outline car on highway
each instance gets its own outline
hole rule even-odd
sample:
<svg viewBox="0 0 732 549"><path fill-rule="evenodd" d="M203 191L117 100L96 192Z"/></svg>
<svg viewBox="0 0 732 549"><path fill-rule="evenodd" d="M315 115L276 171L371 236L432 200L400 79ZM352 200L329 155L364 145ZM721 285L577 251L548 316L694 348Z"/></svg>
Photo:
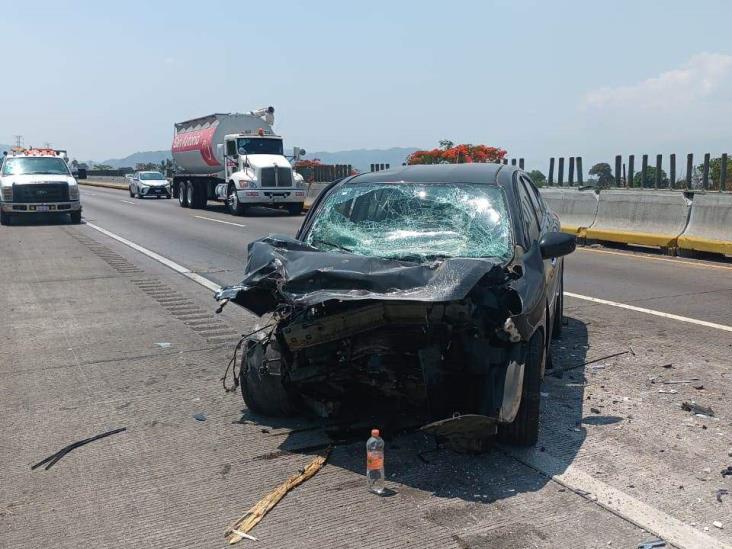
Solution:
<svg viewBox="0 0 732 549"><path fill-rule="evenodd" d="M314 202L295 238L273 235L250 243L244 281L215 294L220 303L232 301L267 319L260 330L241 341L244 350L237 379L246 405L255 413L282 417L306 408L324 417L338 414L342 409L374 402L402 403L426 411L436 433L490 438L497 433L504 441L531 446L538 438L540 389L552 341L562 330L564 257L575 250L575 237L559 231L559 218L551 212L527 174L516 167L498 164L418 165L352 176L329 185Z"/></svg>
<svg viewBox="0 0 732 549"><path fill-rule="evenodd" d="M170 183L161 172L153 171L139 171L132 174L128 179L128 184L130 197L141 198L153 196L157 198L163 197L169 199L172 197Z"/></svg>

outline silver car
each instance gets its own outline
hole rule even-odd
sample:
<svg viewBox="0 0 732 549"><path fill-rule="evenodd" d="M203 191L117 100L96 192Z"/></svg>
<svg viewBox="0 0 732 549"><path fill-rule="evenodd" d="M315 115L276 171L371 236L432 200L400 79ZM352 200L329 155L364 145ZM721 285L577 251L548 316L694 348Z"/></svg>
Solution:
<svg viewBox="0 0 732 549"><path fill-rule="evenodd" d="M171 196L171 189L170 184L162 173L155 171L138 171L128 177L129 185L129 192L131 197L141 198L146 197L154 197L159 198L164 197L170 200Z"/></svg>

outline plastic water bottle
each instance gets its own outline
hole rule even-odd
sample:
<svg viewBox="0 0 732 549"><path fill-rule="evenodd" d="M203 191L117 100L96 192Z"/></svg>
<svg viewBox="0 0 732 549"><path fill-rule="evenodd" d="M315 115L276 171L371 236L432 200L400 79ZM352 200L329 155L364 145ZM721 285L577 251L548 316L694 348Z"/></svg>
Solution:
<svg viewBox="0 0 732 549"><path fill-rule="evenodd" d="M384 442L380 435L379 429L372 429L371 436L366 443L367 461L367 465L366 469L369 491L380 495L384 493L385 488L384 457Z"/></svg>

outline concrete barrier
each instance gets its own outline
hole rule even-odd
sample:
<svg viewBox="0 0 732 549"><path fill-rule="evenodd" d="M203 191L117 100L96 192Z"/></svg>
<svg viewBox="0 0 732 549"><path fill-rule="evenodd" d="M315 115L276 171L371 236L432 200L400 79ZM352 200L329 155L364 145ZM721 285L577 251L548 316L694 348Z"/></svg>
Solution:
<svg viewBox="0 0 732 549"><path fill-rule="evenodd" d="M128 190L129 188L128 184L121 182L117 182L105 180L85 179L77 180L78 184L84 186L98 187L114 189L123 190Z"/></svg>
<svg viewBox="0 0 732 549"><path fill-rule="evenodd" d="M586 232L586 239L671 248L677 247L677 239L685 230L689 216L690 202L682 193L672 191L608 190L600 192L597 214L594 224Z"/></svg>
<svg viewBox="0 0 732 549"><path fill-rule="evenodd" d="M540 192L550 209L559 215L562 232L573 234L581 237L585 236L586 229L592 226L596 217L598 206L598 195L592 190L581 191L576 189L550 188L540 188Z"/></svg>
<svg viewBox="0 0 732 549"><path fill-rule="evenodd" d="M732 193L696 193L693 198L689 223L684 232L678 239L678 247L682 249L708 252L732 255Z"/></svg>

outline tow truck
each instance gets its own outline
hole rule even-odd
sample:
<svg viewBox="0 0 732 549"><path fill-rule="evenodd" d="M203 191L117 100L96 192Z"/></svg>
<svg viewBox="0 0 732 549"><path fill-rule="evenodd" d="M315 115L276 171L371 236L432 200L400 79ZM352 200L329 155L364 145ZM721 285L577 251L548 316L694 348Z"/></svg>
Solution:
<svg viewBox="0 0 732 549"><path fill-rule="evenodd" d="M81 223L82 208L79 195L79 187L69 168L64 151L47 148L14 148L3 153L2 167L0 169L0 225L10 225L14 217L55 214L68 214L74 224Z"/></svg>

